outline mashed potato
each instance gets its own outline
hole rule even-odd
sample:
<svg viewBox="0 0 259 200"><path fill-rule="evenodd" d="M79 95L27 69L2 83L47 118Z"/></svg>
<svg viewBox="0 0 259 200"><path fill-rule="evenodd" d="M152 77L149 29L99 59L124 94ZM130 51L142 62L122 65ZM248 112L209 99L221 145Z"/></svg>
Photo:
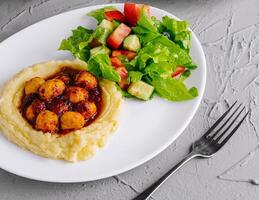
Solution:
<svg viewBox="0 0 259 200"><path fill-rule="evenodd" d="M56 159L61 159L73 162L81 160L85 160L93 156L98 148L103 146L106 142L108 137L115 131L118 125L118 117L121 106L122 98L121 94L116 88L115 83L107 80L100 80L99 84L102 91L102 96L103 106L97 118L89 125L78 130L72 131L67 134L63 135L48 132L46 133L34 129L24 118L19 111L20 102L24 92L25 83L35 77L39 77L44 79L54 74L64 67L70 67L74 69L85 70L86 68L86 63L77 60L75 61L69 61L52 61L34 65L23 70L17 74L5 84L0 93L0 127L1 131L8 139L21 147L41 156ZM42 81L36 86L39 87L43 85L45 81ZM36 89L32 87L26 90L30 91ZM48 98L48 95L43 94L44 97ZM81 82L82 77L76 77L80 79Z"/></svg>

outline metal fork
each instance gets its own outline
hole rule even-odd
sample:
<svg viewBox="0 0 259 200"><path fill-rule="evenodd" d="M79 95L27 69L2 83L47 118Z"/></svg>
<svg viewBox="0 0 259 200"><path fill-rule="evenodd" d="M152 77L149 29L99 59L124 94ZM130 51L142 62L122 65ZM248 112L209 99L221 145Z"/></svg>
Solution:
<svg viewBox="0 0 259 200"><path fill-rule="evenodd" d="M193 143L189 154L180 162L165 174L161 178L148 188L142 193L132 200L147 200L151 195L153 193L173 174L182 166L190 160L196 157L208 158L215 154L230 138L234 134L246 117L248 115L249 111L245 113L245 114L233 129L232 127L236 121L240 118L243 111L244 111L245 107L240 108L242 104L236 106L237 100L209 129L200 139ZM228 115L229 115L225 122L223 119ZM234 109L232 115L230 111Z"/></svg>

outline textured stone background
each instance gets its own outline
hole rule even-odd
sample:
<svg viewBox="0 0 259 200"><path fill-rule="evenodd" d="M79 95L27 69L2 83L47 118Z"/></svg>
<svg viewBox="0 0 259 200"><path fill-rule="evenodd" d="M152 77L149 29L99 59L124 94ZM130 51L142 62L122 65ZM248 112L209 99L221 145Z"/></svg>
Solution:
<svg viewBox="0 0 259 200"><path fill-rule="evenodd" d="M184 200L239 200L243 199L254 200L259 198L259 169L259 128L258 124L259 70L258 62L259 58L259 2L254 0L169 0L167 1L147 1L151 5L161 8L189 21L193 30L199 38L206 54L208 69L208 75L205 95L199 110L189 126L173 145L152 160L135 169L120 175L99 181L76 184L61 184L45 183L24 179L0 170L0 199L7 200L41 200L45 199L106 200L129 200L156 180L184 156L193 140L200 136L228 105L237 99L244 103L251 112L245 123L224 149L209 160L194 160L185 166L164 184L162 188L153 195L153 199L169 200L173 199ZM0 0L0 41L20 30L40 20L71 9L92 5L118 1L60 0Z"/></svg>

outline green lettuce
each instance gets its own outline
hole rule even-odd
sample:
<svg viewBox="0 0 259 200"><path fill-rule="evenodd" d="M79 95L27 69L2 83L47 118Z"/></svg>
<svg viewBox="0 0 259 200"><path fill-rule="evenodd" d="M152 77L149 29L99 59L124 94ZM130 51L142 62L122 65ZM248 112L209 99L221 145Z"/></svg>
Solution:
<svg viewBox="0 0 259 200"><path fill-rule="evenodd" d="M155 23L151 18L147 16L145 12L142 11L141 18L138 20L137 25L139 25L135 28L135 30L138 29L137 27L142 27L140 28L145 29L149 31L150 32L157 32L157 30L158 32L157 27Z"/></svg>
<svg viewBox="0 0 259 200"><path fill-rule="evenodd" d="M198 68L193 62L189 54L191 33L188 28L188 23L184 21L179 21L166 16L162 18L162 22L153 17L148 17L143 11L138 22L136 27L133 28L133 32L139 37L142 47L137 53L137 57L130 61L124 55L118 56L124 66L127 68L128 72L127 82L132 83L142 80L152 85L155 89L155 93L161 97L173 101L179 101L188 100L198 96L198 91L196 87L187 88L183 81L191 75L191 70ZM109 56L103 49L102 47L106 47L106 40L110 32L106 30L100 25L94 30L89 30L81 26L72 31L72 35L68 38L63 40L59 48L61 50L69 50L75 57L88 62L87 69L97 77L106 79L119 83L121 79L119 74L111 64ZM113 7L106 7L101 9L95 10L87 14L87 15L95 18L98 22L99 25L104 18L105 11L116 9ZM176 68L178 66L184 66L185 70L181 75L175 78L170 77L172 73ZM92 56L90 53L91 48L96 40L98 45L101 45L100 50L96 47L92 52ZM126 91L124 91L119 88L125 97L133 97Z"/></svg>
<svg viewBox="0 0 259 200"><path fill-rule="evenodd" d="M174 68L170 63L163 61L164 62L154 63L153 63L147 66L144 71L146 72L144 73L153 79L159 77L163 78L164 77L170 77L172 72Z"/></svg>
<svg viewBox="0 0 259 200"><path fill-rule="evenodd" d="M91 34L92 36L93 31L85 28L81 26L80 26L73 30L72 29L72 34L69 38L62 40L62 41L60 45L59 50L66 50L71 52L74 56L75 57L80 59L86 61L89 59L90 55L90 49L87 45L91 39Z"/></svg>
<svg viewBox="0 0 259 200"><path fill-rule="evenodd" d="M162 97L172 101L181 101L191 99L197 96L198 96L198 92L197 88L193 87L192 88L188 90L183 82L190 74L190 70L185 71L180 77L179 79L175 79L171 77L171 74L173 70L173 67L167 62L160 62L158 63L153 63L149 65L145 68L146 81L148 82L154 87L157 94Z"/></svg>
<svg viewBox="0 0 259 200"><path fill-rule="evenodd" d="M184 67L187 69L193 70L197 68L198 66L196 64L192 63L187 63L189 64L185 64Z"/></svg>
<svg viewBox="0 0 259 200"><path fill-rule="evenodd" d="M167 62L173 67L175 66L175 58L172 56L169 48L156 42L150 42L143 48L139 51L138 58L138 66L140 70L145 68L148 64L152 63Z"/></svg>
<svg viewBox="0 0 259 200"><path fill-rule="evenodd" d="M112 6L108 6L103 8L95 10L94 10L88 13L87 15L92 17L96 19L99 25L104 18L104 14L106 11L115 10L116 8Z"/></svg>
<svg viewBox="0 0 259 200"><path fill-rule="evenodd" d="M176 20L167 16L164 16L162 19L161 27L163 27L159 30L165 34L169 34L169 39L173 40L174 42L180 46L180 47L188 52L189 52L190 48L190 45L191 33L188 29L189 25L186 21L182 21Z"/></svg>
<svg viewBox="0 0 259 200"><path fill-rule="evenodd" d="M141 80L144 74L138 71L129 71L127 79L128 82L136 82Z"/></svg>
<svg viewBox="0 0 259 200"><path fill-rule="evenodd" d="M177 66L178 65L185 66L187 64L192 63L192 60L190 56L186 51L181 48L175 43L167 38L166 36L162 35L160 37L155 39L154 42L156 44L161 44L165 46L170 50L171 56L175 58L175 62Z"/></svg>
<svg viewBox="0 0 259 200"><path fill-rule="evenodd" d="M96 76L102 78L110 80L115 82L119 82L120 80L120 76L116 70L112 67L109 57L107 54L96 54L89 59L88 64L87 70L88 70Z"/></svg>
<svg viewBox="0 0 259 200"><path fill-rule="evenodd" d="M180 101L192 99L198 96L198 92L197 88L193 87L188 90L182 81L169 77L165 78L157 77L153 79L151 83L154 87L156 92L160 97L173 101Z"/></svg>
<svg viewBox="0 0 259 200"><path fill-rule="evenodd" d="M185 21L181 21L171 18L167 16L164 16L162 19L162 23L164 26L165 27L169 30L174 34L176 35L187 30L188 30L189 24Z"/></svg>
<svg viewBox="0 0 259 200"><path fill-rule="evenodd" d="M184 65L192 62L191 58L186 50L187 49L184 49L173 41L169 39L159 31L159 26L157 20L156 21L153 17L153 20L148 17L143 11L142 15L136 27L134 29L133 27L133 32L139 37L141 42L144 47L149 43L152 42L155 46L160 44L161 45L168 48L171 54L172 55L170 56L175 58L175 64L178 65ZM187 28L181 22L179 26L177 22L177 30L180 31L184 30ZM167 18L165 18L165 22L169 23ZM165 26L163 22L161 26Z"/></svg>

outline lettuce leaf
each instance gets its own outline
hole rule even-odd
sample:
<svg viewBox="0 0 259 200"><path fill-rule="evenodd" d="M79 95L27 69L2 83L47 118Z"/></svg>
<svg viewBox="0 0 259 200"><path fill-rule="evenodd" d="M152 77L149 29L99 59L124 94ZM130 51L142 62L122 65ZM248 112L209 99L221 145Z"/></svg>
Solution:
<svg viewBox="0 0 259 200"><path fill-rule="evenodd" d="M138 66L140 70L145 68L148 64L152 63L167 62L173 67L175 66L175 58L172 56L170 51L169 48L156 42L150 42L143 48L139 51L138 58Z"/></svg>
<svg viewBox="0 0 259 200"><path fill-rule="evenodd" d="M143 73L142 73L138 71L129 71L127 79L128 82L136 82L141 80L143 76Z"/></svg>
<svg viewBox="0 0 259 200"><path fill-rule="evenodd" d="M120 77L118 73L112 66L110 62L109 56L106 54L96 54L89 59L88 64L87 70L88 70L96 76L102 78L110 80L115 82L119 82L120 81Z"/></svg>
<svg viewBox="0 0 259 200"><path fill-rule="evenodd" d="M188 69L193 70L197 68L198 66L196 64L192 63L187 63L189 64L185 64L184 67Z"/></svg>
<svg viewBox="0 0 259 200"><path fill-rule="evenodd" d="M174 57L176 65L184 65L192 62L191 58L186 50L187 49L184 49L173 41L169 39L166 36L159 32L158 23L155 19L151 19L143 12L141 17L136 27L134 29L133 27L133 32L139 37L141 42L144 47L149 43L152 42L155 46L160 44L168 48L171 54L171 57ZM178 25L178 20L176 24L177 30L177 31L181 31L180 33L187 28L187 25L183 22L179 22L180 24ZM188 46L185 48L188 48L189 43L181 40L183 38L178 38L182 41L182 45ZM165 17L165 22L167 23L171 22L171 18L167 17L166 19ZM165 24L161 22L161 26L163 26L163 28ZM168 24L171 25L172 27L172 24Z"/></svg>
<svg viewBox="0 0 259 200"><path fill-rule="evenodd" d="M167 16L164 16L162 19L162 24L169 30L174 34L177 35L177 34L185 31L188 30L189 24L185 21L181 21L171 18Z"/></svg>
<svg viewBox="0 0 259 200"><path fill-rule="evenodd" d="M142 11L141 17L138 21L137 24L138 26L136 27L140 27L139 26L143 29L145 29L149 31L150 32L155 32L159 31L157 29L157 27L155 23L151 18L147 16L145 12Z"/></svg>
<svg viewBox="0 0 259 200"><path fill-rule="evenodd" d="M163 34L168 33L169 35L169 39L173 40L176 43L183 49L189 52L190 48L190 45L191 33L188 29L189 25L186 21L179 21L174 19L167 16L164 16L162 19L162 30Z"/></svg>
<svg viewBox="0 0 259 200"><path fill-rule="evenodd" d="M145 75L144 80L149 83L155 88L155 92L160 96L169 100L174 101L181 101L191 99L197 96L199 91L194 87L188 90L183 82L190 74L190 70L188 70L184 73L183 73L179 79L175 79L170 76L174 70L176 65L175 66L174 60L169 51L164 49L165 47L161 45L162 51L159 47L159 45L155 46L152 45L152 48L148 49L151 50L144 53L146 54L140 53L138 58L142 59L142 65L145 66L143 70ZM147 46L151 46L149 42ZM155 51L154 47L158 48ZM157 50L157 56L155 55Z"/></svg>
<svg viewBox="0 0 259 200"><path fill-rule="evenodd" d="M157 44L159 43L169 48L171 55L171 56L175 58L175 62L177 66L178 65L185 66L187 64L192 63L192 60L189 54L172 41L167 39L168 38L163 35L161 35L158 39L157 37L155 41L154 39L154 43Z"/></svg>
<svg viewBox="0 0 259 200"><path fill-rule="evenodd" d="M156 92L160 97L165 98L172 101L182 101L192 99L198 96L198 92L197 88L193 87L188 90L182 81L169 77L165 78L157 77L153 79L151 83L154 87Z"/></svg>
<svg viewBox="0 0 259 200"><path fill-rule="evenodd" d="M71 52L74 56L75 57L80 59L86 61L89 59L90 55L90 48L86 45L90 42L93 31L85 28L81 26L80 26L73 30L72 31L72 35L66 39L62 40L61 44L60 45L59 50L66 50Z"/></svg>
<svg viewBox="0 0 259 200"><path fill-rule="evenodd" d="M172 72L174 69L174 68L170 63L163 61L164 62L154 63L153 63L147 66L144 71L146 72L144 73L153 79L159 77L163 78L164 77L170 77Z"/></svg>
<svg viewBox="0 0 259 200"><path fill-rule="evenodd" d="M115 10L116 8L112 6L108 6L103 8L95 10L94 10L88 13L87 16L90 16L96 19L99 25L104 18L104 15L105 11Z"/></svg>

